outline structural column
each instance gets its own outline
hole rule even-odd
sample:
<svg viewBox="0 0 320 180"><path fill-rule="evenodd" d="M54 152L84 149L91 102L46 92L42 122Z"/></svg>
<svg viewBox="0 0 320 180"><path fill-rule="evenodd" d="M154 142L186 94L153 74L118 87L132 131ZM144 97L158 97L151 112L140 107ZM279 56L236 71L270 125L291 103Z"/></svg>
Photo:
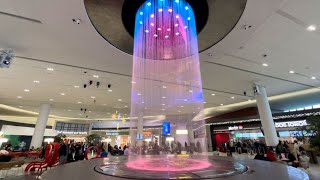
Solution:
<svg viewBox="0 0 320 180"><path fill-rule="evenodd" d="M262 126L264 131L264 134L267 146L276 146L278 143L278 139L275 126L270 107L267 97L266 89L263 86L255 84L255 95L257 103L259 113L261 121Z"/></svg>
<svg viewBox="0 0 320 180"><path fill-rule="evenodd" d="M143 138L143 113L139 113L139 115L137 125L137 136L136 138L140 137L139 138L138 140L137 138L137 146L142 146L143 139L140 138Z"/></svg>
<svg viewBox="0 0 320 180"><path fill-rule="evenodd" d="M40 106L40 110L36 125L34 131L31 142L31 145L29 146L34 146L34 148L36 148L41 147L45 131L48 119L48 118L50 111L50 104L43 104Z"/></svg>

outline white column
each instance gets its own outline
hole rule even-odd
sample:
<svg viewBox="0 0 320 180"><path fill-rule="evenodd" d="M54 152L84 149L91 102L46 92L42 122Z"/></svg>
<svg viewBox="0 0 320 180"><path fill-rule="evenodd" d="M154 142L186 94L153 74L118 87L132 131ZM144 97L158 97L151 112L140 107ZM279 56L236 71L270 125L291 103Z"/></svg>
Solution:
<svg viewBox="0 0 320 180"><path fill-rule="evenodd" d="M267 97L266 88L260 85L255 85L255 95L259 112L260 117L262 126L264 131L264 134L267 146L275 146L277 145L279 140L277 136L276 130L269 103Z"/></svg>
<svg viewBox="0 0 320 180"><path fill-rule="evenodd" d="M50 104L43 104L40 106L40 110L36 125L34 131L32 138L30 147L33 146L36 148L41 147L45 130L46 128L47 123L50 110Z"/></svg>
<svg viewBox="0 0 320 180"><path fill-rule="evenodd" d="M90 123L89 126L88 135L91 135L92 133L92 123Z"/></svg>

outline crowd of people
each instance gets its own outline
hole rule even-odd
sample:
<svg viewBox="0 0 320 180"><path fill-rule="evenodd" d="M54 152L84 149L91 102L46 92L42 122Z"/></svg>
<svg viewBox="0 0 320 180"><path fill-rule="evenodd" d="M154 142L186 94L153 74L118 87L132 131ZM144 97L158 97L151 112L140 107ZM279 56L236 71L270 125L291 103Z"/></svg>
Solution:
<svg viewBox="0 0 320 180"><path fill-rule="evenodd" d="M279 141L278 145L274 148L275 147L267 147L265 143L261 141L248 139L249 140L239 140L235 142L230 141L221 146L226 149L225 150L229 156L232 156L232 152L235 152L239 154L246 153L251 155L255 155L254 159L260 160L281 162L296 167L301 167L305 169L309 169L309 164L310 158L307 154L304 148L299 145L298 141L295 140L290 148L289 144L291 144L287 141Z"/></svg>

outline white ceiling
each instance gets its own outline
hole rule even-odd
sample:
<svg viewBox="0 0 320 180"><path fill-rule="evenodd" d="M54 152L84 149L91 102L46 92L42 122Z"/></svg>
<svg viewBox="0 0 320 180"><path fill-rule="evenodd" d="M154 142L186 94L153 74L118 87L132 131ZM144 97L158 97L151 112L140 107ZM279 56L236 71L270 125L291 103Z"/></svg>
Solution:
<svg viewBox="0 0 320 180"><path fill-rule="evenodd" d="M2 0L0 4L0 11L41 21L38 23L0 14L1 27L0 32L0 49L12 48L16 51L16 56L10 69L0 69L0 103L26 110L37 112L40 103L52 103L51 115L81 119L85 117L79 108L87 108L90 119L108 119L115 110L128 115L130 110L131 75L132 57L116 49L101 37L92 26L86 14L82 0L57 0L53 1L33 0L28 2L21 0ZM248 99L253 99L251 89L253 82L259 82L266 86L269 96L273 96L307 89L320 86L319 59L318 48L320 44L320 10L320 1L314 0L301 1L297 0L286 1L276 0L249 0L246 9L238 24L228 36L215 46L200 55L202 76L206 102L205 107L210 108L209 115L221 109L220 104L228 105L243 102L240 107L256 105L252 102L248 102ZM291 107L301 105L300 101L304 101L304 104L316 103L314 99L307 95L298 101L290 100ZM81 88L88 80L96 80L102 82L99 89L92 87L85 89ZM288 106L284 100L271 104L279 110L285 110ZM318 31L310 32L305 29L312 24L318 26ZM72 22L73 17L81 19L82 23L79 25ZM108 92L106 87L110 82L113 92ZM36 117L30 117L28 123L36 122ZM15 120L20 118L9 118L2 115L1 119ZM253 26L248 30L243 29L244 24ZM54 68L54 72L46 71L48 67ZM289 70L294 70L298 74L289 74ZM226 112L237 108L223 108ZM319 80L311 80L311 76L316 76ZM264 67L261 63L268 63L269 67ZM244 91L248 91L248 96L243 96ZM99 75L98 79L91 77L94 75ZM95 96L96 102L95 104L91 96ZM34 80L39 80L39 84L33 83ZM65 97L59 94L65 92ZM22 100L16 97L22 95ZM207 56L210 52L214 56ZM78 84L80 88L73 88ZM23 91L28 88L30 92ZM264 59L263 54L268 54ZM231 99L232 95L236 99ZM122 99L121 103L118 99Z"/></svg>

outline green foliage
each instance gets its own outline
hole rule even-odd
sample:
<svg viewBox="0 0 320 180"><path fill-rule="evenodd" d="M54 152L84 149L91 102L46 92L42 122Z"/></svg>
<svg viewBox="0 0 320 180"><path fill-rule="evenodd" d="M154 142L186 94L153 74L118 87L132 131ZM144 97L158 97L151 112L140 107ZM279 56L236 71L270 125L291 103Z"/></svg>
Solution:
<svg viewBox="0 0 320 180"><path fill-rule="evenodd" d="M54 142L59 143L61 143L62 142L65 137L66 139L66 135L64 134L58 134L58 135L54 137Z"/></svg>
<svg viewBox="0 0 320 180"><path fill-rule="evenodd" d="M318 151L320 151L320 115L315 115L307 118L307 122L310 126L311 127L307 130L313 135L310 138L310 143L311 147L315 148Z"/></svg>
<svg viewBox="0 0 320 180"><path fill-rule="evenodd" d="M20 140L19 141L19 136L13 135L5 135L5 138L9 139L8 140L7 144L11 144L14 148L15 147L19 146Z"/></svg>
<svg viewBox="0 0 320 180"><path fill-rule="evenodd" d="M99 135L95 134L90 134L92 135L88 135L86 138L86 143L89 144L95 144L100 142L101 141L101 137Z"/></svg>

